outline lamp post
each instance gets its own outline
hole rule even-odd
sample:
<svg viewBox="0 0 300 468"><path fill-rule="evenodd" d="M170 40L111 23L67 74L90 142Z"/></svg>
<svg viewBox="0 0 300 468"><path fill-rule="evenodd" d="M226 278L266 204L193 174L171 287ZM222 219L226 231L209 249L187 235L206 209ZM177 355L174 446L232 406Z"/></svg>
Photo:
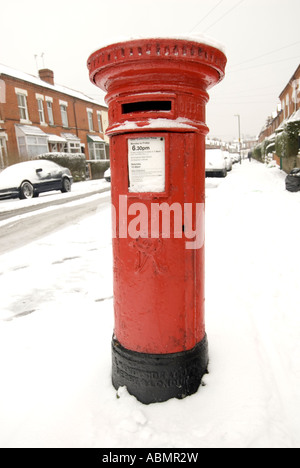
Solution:
<svg viewBox="0 0 300 468"><path fill-rule="evenodd" d="M235 117L238 117L238 125L239 141L238 139L239 143L239 150L240 160L240 164L242 163L241 152L241 145L240 130L240 116L239 114L235 114Z"/></svg>

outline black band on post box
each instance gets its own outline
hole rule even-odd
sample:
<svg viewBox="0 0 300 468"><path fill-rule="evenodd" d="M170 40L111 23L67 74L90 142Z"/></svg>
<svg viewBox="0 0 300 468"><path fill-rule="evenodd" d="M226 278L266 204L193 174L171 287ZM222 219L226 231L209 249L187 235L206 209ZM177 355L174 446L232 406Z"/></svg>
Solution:
<svg viewBox="0 0 300 468"><path fill-rule="evenodd" d="M171 398L176 398L180 399L193 394L199 389L203 375L207 373L208 359L208 344L206 334L202 341L197 344L192 350L169 354L150 354L140 353L126 349L115 339L112 340L112 380L113 386L117 389L125 385L129 393L134 395L138 400L145 404L165 401Z"/></svg>

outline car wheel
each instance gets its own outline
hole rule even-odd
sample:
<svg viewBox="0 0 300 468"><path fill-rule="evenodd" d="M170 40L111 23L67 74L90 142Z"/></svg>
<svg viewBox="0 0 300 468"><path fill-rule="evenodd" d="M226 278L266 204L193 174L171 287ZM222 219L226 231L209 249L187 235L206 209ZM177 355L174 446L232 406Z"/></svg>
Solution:
<svg viewBox="0 0 300 468"><path fill-rule="evenodd" d="M69 179L68 178L64 178L62 182L62 187L61 192L63 193L70 192L71 190L71 183Z"/></svg>
<svg viewBox="0 0 300 468"><path fill-rule="evenodd" d="M19 198L22 199L29 199L33 198L34 194L34 190L33 187L31 183L27 181L26 181L22 183L20 189L20 193Z"/></svg>

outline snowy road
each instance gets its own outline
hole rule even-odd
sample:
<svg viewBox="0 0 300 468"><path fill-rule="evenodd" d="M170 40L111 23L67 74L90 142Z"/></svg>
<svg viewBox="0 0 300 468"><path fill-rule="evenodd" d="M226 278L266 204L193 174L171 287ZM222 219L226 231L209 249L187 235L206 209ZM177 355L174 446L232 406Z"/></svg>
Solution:
<svg viewBox="0 0 300 468"><path fill-rule="evenodd" d="M0 256L0 286L1 296L0 319L0 447L71 447L116 448L125 447L162 448L300 448L300 339L299 289L300 267L299 249L300 227L300 193L286 193L284 186L285 174L276 168L269 168L254 161L236 165L226 179L206 179L206 325L209 347L209 374L204 377L204 384L195 395L184 399L144 406L122 388L117 394L111 384L111 339L113 327L111 228L110 207L105 207L67 227Z"/></svg>
<svg viewBox="0 0 300 468"><path fill-rule="evenodd" d="M35 211L12 217L4 221L0 222L0 255L25 245L71 224L84 217L93 215L101 206L109 206L110 202L110 192L107 196L91 195L89 197L70 202L67 200L62 204L52 206L50 201L50 207L40 209Z"/></svg>

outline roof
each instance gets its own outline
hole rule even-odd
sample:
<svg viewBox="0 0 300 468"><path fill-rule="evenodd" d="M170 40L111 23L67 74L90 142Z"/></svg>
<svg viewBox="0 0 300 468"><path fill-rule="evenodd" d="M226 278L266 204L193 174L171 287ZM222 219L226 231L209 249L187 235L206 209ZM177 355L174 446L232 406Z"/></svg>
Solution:
<svg viewBox="0 0 300 468"><path fill-rule="evenodd" d="M12 68L4 65L0 64L0 75L5 75L13 77L36 85L41 87L50 89L54 91L74 97L78 99L97 105L108 108L104 101L100 102L100 100L96 100L90 97L79 91L74 90L57 84L53 85L35 76Z"/></svg>
<svg viewBox="0 0 300 468"><path fill-rule="evenodd" d="M99 142L105 143L105 142L100 136L96 135L87 135L87 139L88 141Z"/></svg>
<svg viewBox="0 0 300 468"><path fill-rule="evenodd" d="M16 127L21 130L23 134L27 135L38 136L46 136L45 132L43 132L40 128L33 126L30 125L16 124Z"/></svg>
<svg viewBox="0 0 300 468"><path fill-rule="evenodd" d="M280 100L281 98L281 97L284 93L285 92L287 87L291 84L292 81L296 79L298 74L300 70L299 71L300 67L300 63L297 68L288 82L282 91L279 95Z"/></svg>
<svg viewBox="0 0 300 468"><path fill-rule="evenodd" d="M48 138L48 141L52 143L65 143L67 140L64 138L60 136L52 134L47 134Z"/></svg>
<svg viewBox="0 0 300 468"><path fill-rule="evenodd" d="M61 136L50 134L45 133L43 130L37 127L29 125L17 124L15 124L18 129L25 135L32 136L40 136L47 137L50 142L54 143L70 141L80 141L80 139L76 135L69 133L61 133Z"/></svg>
<svg viewBox="0 0 300 468"><path fill-rule="evenodd" d="M296 111L289 117L288 122L299 122L300 120L300 109L299 109Z"/></svg>
<svg viewBox="0 0 300 468"><path fill-rule="evenodd" d="M80 141L79 137L78 136L71 133L61 133L61 136L67 140L72 140L72 141L76 140Z"/></svg>

